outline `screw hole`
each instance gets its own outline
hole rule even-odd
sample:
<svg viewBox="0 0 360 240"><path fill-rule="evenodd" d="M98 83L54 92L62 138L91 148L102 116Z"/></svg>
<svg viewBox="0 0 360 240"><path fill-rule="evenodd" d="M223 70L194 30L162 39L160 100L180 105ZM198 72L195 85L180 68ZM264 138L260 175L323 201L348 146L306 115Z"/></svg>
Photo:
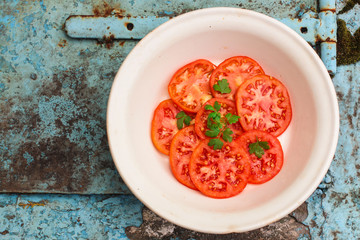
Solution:
<svg viewBox="0 0 360 240"><path fill-rule="evenodd" d="M126 26L129 31L130 31L134 28L134 24L130 23L126 23Z"/></svg>
<svg viewBox="0 0 360 240"><path fill-rule="evenodd" d="M301 33L302 33L306 34L308 31L307 27L301 27L300 29Z"/></svg>

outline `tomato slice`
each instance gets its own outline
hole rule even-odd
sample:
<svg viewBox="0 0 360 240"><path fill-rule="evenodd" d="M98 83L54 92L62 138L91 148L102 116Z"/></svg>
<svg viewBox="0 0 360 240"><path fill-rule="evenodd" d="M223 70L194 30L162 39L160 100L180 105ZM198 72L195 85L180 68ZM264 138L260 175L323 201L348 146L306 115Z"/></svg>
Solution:
<svg viewBox="0 0 360 240"><path fill-rule="evenodd" d="M151 135L152 141L155 147L161 152L169 156L170 145L174 135L178 132L176 115L182 110L170 99L161 102L157 107L154 112L151 128Z"/></svg>
<svg viewBox="0 0 360 240"><path fill-rule="evenodd" d="M250 167L249 156L244 149L233 142L231 143L224 142L224 147L220 150L214 150L208 146L209 138L201 141L192 154L189 166L189 170L191 179L198 190L207 196L214 198L226 198L234 196L243 191L247 184L250 171Z"/></svg>
<svg viewBox="0 0 360 240"><path fill-rule="evenodd" d="M171 143L170 150L170 166L173 174L178 181L188 187L192 189L197 189L190 179L189 170L189 162L192 154L195 148L201 140L197 135L194 129L194 124L187 127L180 130L174 137Z"/></svg>
<svg viewBox="0 0 360 240"><path fill-rule="evenodd" d="M285 86L278 80L270 76L264 75L259 75L246 81L240 86L236 94L236 101L237 111L240 117L241 115L240 123L245 131L255 129L265 131L274 135L275 136L279 136L286 130L290 123L292 116L292 112L289 94Z"/></svg>
<svg viewBox="0 0 360 240"><path fill-rule="evenodd" d="M205 110L205 106L209 104L209 105L213 106L216 101L221 105L221 107L219 111L221 113L222 119L228 113L234 114L235 115L237 114L236 109L235 102L232 101L228 99L220 98L213 98L211 99L205 103L196 115L195 120L195 130L198 135L201 139L204 139L208 137L205 134L206 131L210 129L207 128L207 123L208 115L212 112L209 110ZM243 131L240 122L238 122L233 124L229 125L229 127L233 132L233 139L234 139L240 135Z"/></svg>
<svg viewBox="0 0 360 240"><path fill-rule="evenodd" d="M246 149L250 157L251 171L248 183L257 184L265 183L275 177L280 171L283 165L283 151L280 143L278 139L272 135L266 132L258 130L251 130L243 134L235 141L241 146ZM252 154L249 153L249 145L258 141L264 141L268 142L270 148L267 150L264 149L264 153L260 159L254 153Z"/></svg>
<svg viewBox="0 0 360 240"><path fill-rule="evenodd" d="M195 113L200 110L201 106L208 100L213 97L210 90L209 81L211 74L215 68L215 65L207 60L203 59L199 59L184 66L177 71L173 76L168 86L168 91L171 99L179 106L186 111Z"/></svg>
<svg viewBox="0 0 360 240"><path fill-rule="evenodd" d="M230 58L229 58L219 64L217 68L213 72L210 79L210 83L211 91L214 97L219 98L227 98L234 101L234 96L239 86L246 80L255 76L259 74L264 74L264 72L260 65L253 59L245 56L235 56ZM218 84L218 80L227 79L231 92L229 93L222 93L214 90L214 85Z"/></svg>

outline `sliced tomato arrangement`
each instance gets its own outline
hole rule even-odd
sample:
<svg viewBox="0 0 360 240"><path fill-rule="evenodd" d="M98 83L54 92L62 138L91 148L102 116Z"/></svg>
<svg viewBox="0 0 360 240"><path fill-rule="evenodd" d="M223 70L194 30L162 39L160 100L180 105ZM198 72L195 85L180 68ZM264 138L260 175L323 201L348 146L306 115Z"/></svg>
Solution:
<svg viewBox="0 0 360 240"><path fill-rule="evenodd" d="M270 76L264 75L259 75L246 81L240 86L236 94L236 100L237 112L241 117L240 122L244 130L248 131L254 129L262 130L277 136L281 135L289 125L292 117L292 110L289 95L285 86L278 80Z"/></svg>
<svg viewBox="0 0 360 240"><path fill-rule="evenodd" d="M154 145L160 152L169 155L170 145L174 135L178 132L176 121L176 116L181 110L170 98L161 102L157 107L154 112L153 118L151 126L151 138Z"/></svg>
<svg viewBox="0 0 360 240"><path fill-rule="evenodd" d="M261 184L269 181L279 174L284 162L284 154L280 142L277 138L288 128L292 118L292 110L289 94L284 84L279 80L265 74L262 68L255 60L245 56L235 56L225 60L217 67L208 60L200 59L190 63L178 69L169 81L168 90L170 98L161 102L155 109L151 125L151 138L154 145L157 150L169 156L169 168L178 182L187 187L212 198L227 198L232 197L242 192L248 184Z"/></svg>
<svg viewBox="0 0 360 240"><path fill-rule="evenodd" d="M277 175L280 171L283 165L283 151L280 143L278 139L272 135L266 132L258 130L252 130L246 132L239 137L236 141L239 145L246 149L246 152L249 153L250 149L249 145L258 141L262 141L267 142L269 146L269 150L264 150L264 153L260 159L254 153L250 155L251 169L250 176L248 180L249 183L257 184L264 183L270 180Z"/></svg>
<svg viewBox="0 0 360 240"><path fill-rule="evenodd" d="M222 117L224 117L227 113L236 114L236 107L234 102L228 99L220 98L213 98L211 99L205 103L196 115L195 122L195 130L198 135L201 139L204 139L208 137L205 134L206 131L210 129L207 128L207 118L211 111L205 109L205 105L209 105L213 106L216 101L221 105L220 112ZM236 122L238 123L232 124L230 125L230 129L235 133L234 138L235 138L240 135L243 131L240 122Z"/></svg>
<svg viewBox="0 0 360 240"><path fill-rule="evenodd" d="M189 164L191 156L195 148L198 144L200 140L196 133L194 129L194 124L180 130L173 138L172 142L171 142L169 159L170 161L170 166L173 174L178 181L188 187L193 189L197 189L190 178L189 171Z"/></svg>
<svg viewBox="0 0 360 240"><path fill-rule="evenodd" d="M250 164L248 154L240 147L237 144L225 143L221 150L215 150L208 146L209 138L201 141L192 154L189 166L190 177L198 190L207 196L215 198L226 198L234 196L243 191L247 184L250 171Z"/></svg>
<svg viewBox="0 0 360 240"><path fill-rule="evenodd" d="M264 74L264 72L260 65L253 59L246 56L235 56L230 58L229 58L224 61L218 65L211 76L210 81L210 85L211 91L214 97L221 98L226 98L234 101L234 96L238 87L246 80L255 76L259 74ZM214 90L214 85L218 83L218 80L226 79L228 81L231 92L229 93L221 93Z"/></svg>
<svg viewBox="0 0 360 240"><path fill-rule="evenodd" d="M212 73L215 68L214 64L207 60L199 59L184 66L177 71L172 77L168 86L168 91L171 99L185 111L195 113L200 110L201 106L208 100L212 98L209 82L210 77Z"/></svg>

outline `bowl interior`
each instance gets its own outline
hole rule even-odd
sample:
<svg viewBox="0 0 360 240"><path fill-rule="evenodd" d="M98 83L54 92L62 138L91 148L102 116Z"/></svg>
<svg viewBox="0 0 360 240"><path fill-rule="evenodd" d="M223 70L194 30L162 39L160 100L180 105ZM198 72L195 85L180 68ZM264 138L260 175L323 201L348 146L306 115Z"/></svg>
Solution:
<svg viewBox="0 0 360 240"><path fill-rule="evenodd" d="M240 232L254 229L270 223L289 213L304 201L315 189L327 171L336 147L338 112L334 90L325 68L316 54L307 43L284 25L264 15L241 9L218 8L200 10L177 17L156 29L141 41L128 56L116 76L110 96L108 110L108 127L109 143L114 161L123 179L135 195L147 206L163 217L181 226L199 231L214 233ZM284 134L279 137L283 147L285 157L283 169L273 180L261 185L248 185L242 193L235 197L227 199L211 199L178 183L172 175L168 162L168 157L156 151L150 139L150 127L154 109L161 101L169 98L167 88L169 80L175 71L185 64L200 58L205 58L217 64L229 57L237 55L248 56L256 60L263 68L266 74L276 77L287 86L291 99L293 111L292 122Z"/></svg>

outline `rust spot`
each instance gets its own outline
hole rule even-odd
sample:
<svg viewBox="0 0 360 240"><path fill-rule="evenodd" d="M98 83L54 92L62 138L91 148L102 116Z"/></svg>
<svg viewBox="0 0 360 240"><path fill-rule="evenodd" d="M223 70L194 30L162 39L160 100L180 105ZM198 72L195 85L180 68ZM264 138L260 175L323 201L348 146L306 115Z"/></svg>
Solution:
<svg viewBox="0 0 360 240"><path fill-rule="evenodd" d="M30 79L35 80L37 79L37 75L35 73L31 73L30 75Z"/></svg>
<svg viewBox="0 0 360 240"><path fill-rule="evenodd" d="M92 10L94 15L98 17L106 17L110 15L112 15L116 16L120 18L123 18L125 11L125 10L120 8L120 4L110 4L104 1L104 2L98 5L94 6L93 10Z"/></svg>
<svg viewBox="0 0 360 240"><path fill-rule="evenodd" d="M325 41L325 42L332 43L336 43L337 41L333 39L332 39L329 37L327 37Z"/></svg>
<svg viewBox="0 0 360 240"><path fill-rule="evenodd" d="M118 45L123 47L125 43L125 41L121 41L118 43L120 44Z"/></svg>
<svg viewBox="0 0 360 240"><path fill-rule="evenodd" d="M125 24L126 28L130 31L132 31L134 27L134 24L130 22L126 22Z"/></svg>
<svg viewBox="0 0 360 240"><path fill-rule="evenodd" d="M109 49L113 47L114 45L114 38L115 38L114 34L112 34L109 36L104 35L102 39L100 41L99 39L97 44L101 45L105 45L106 48Z"/></svg>
<svg viewBox="0 0 360 240"><path fill-rule="evenodd" d="M332 39L329 37L328 36L325 40L321 38L321 36L317 34L315 37L315 42L318 42L316 43L321 42L336 43L337 43L337 41L333 39Z"/></svg>
<svg viewBox="0 0 360 240"><path fill-rule="evenodd" d="M60 42L58 44L59 47L64 48L66 45L67 47L67 42L64 38L63 40L60 40Z"/></svg>
<svg viewBox="0 0 360 240"><path fill-rule="evenodd" d="M358 109L359 107L358 106L360 102L360 95L358 99L358 100L355 104L353 113L353 117L356 117L358 113Z"/></svg>
<svg viewBox="0 0 360 240"><path fill-rule="evenodd" d="M34 202L28 201L28 203L27 204L19 203L19 207L20 206L24 208L30 208L28 207L33 208L35 206L45 206L45 203L47 203L47 201L43 201L43 200L39 202Z"/></svg>
<svg viewBox="0 0 360 240"><path fill-rule="evenodd" d="M331 11L332 13L336 13L336 9L328 8L327 8L320 9L320 12Z"/></svg>
<svg viewBox="0 0 360 240"><path fill-rule="evenodd" d="M5 235L9 233L9 232L10 231L6 230L2 232L0 232L1 235Z"/></svg>
<svg viewBox="0 0 360 240"><path fill-rule="evenodd" d="M351 129L355 128L354 127L352 120L352 117L349 113L347 116L347 119Z"/></svg>
<svg viewBox="0 0 360 240"><path fill-rule="evenodd" d="M106 2L102 2L104 3L98 5L93 8L93 12L95 16L101 16L105 17L111 15L113 11L115 8L111 6Z"/></svg>
<svg viewBox="0 0 360 240"><path fill-rule="evenodd" d="M8 218L6 219L10 220L15 218L15 215L6 215L5 218Z"/></svg>
<svg viewBox="0 0 360 240"><path fill-rule="evenodd" d="M110 29L110 26L108 26L107 29Z"/></svg>

